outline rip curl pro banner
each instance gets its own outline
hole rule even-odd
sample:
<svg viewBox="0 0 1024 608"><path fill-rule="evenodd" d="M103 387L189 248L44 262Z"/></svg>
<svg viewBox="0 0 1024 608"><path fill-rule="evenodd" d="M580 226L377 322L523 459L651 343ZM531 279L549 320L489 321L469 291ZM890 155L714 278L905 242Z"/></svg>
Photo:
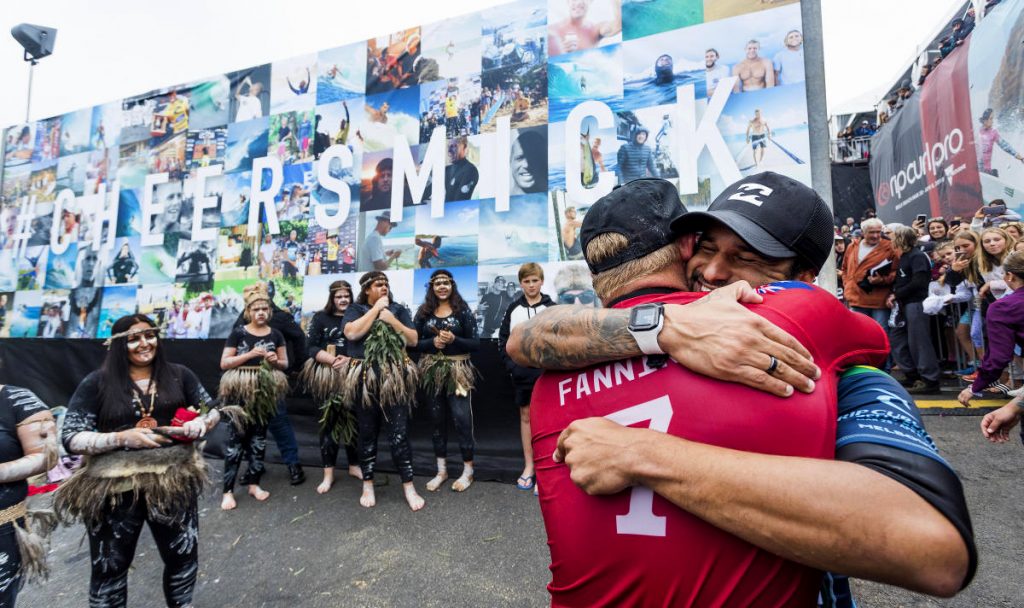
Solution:
<svg viewBox="0 0 1024 608"><path fill-rule="evenodd" d="M872 184L874 189L877 213L885 222L911 220L919 213L929 214L930 203L926 191L928 182L923 173L931 166L924 152L919 106L916 95L895 117L882 127L872 142L870 167Z"/></svg>
<svg viewBox="0 0 1024 608"><path fill-rule="evenodd" d="M917 214L970 217L983 205L998 199L1019 213L1024 205L1024 79L1024 55L1020 52L1024 31L1024 0L1008 0L993 8L962 45L954 50L929 75L925 83L873 140L870 168L878 215L883 221L910 224Z"/></svg>

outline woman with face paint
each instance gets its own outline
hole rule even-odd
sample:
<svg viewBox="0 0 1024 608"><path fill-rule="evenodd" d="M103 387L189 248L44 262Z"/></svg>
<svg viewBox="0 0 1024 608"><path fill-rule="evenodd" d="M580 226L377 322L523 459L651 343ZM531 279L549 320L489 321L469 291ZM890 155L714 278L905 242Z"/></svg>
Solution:
<svg viewBox="0 0 1024 608"><path fill-rule="evenodd" d="M480 341L477 337L475 316L459 293L452 274L440 268L432 273L424 303L419 308L415 317L416 328L420 338L416 349L422 354L419 364L421 391L433 422L432 440L437 464L437 474L426 486L429 492L438 490L448 477L446 462L448 422L449 414L455 425L464 466L462 474L452 485L452 491L463 492L473 483L473 461L475 445L471 399L477 373L470 360L470 353L479 350Z"/></svg>
<svg viewBox="0 0 1024 608"><path fill-rule="evenodd" d="M224 464L222 510L233 510L237 505L233 492L242 458L247 457L248 468L240 483L249 487L249 494L260 502L267 500L270 494L258 485L265 470L264 459L268 421L277 413L277 403L288 391L288 381L283 371L289 366L284 334L268 325L271 316L270 297L265 286L259 283L246 287L243 292L245 325L236 326L226 341L220 365L225 372L222 376L218 395L226 405L240 405L244 411L241 423L229 425L229 436L225 451Z"/></svg>
<svg viewBox="0 0 1024 608"><path fill-rule="evenodd" d="M319 437L324 477L322 483L316 488L318 493L323 494L329 491L334 481L334 471L339 449L339 440L343 439L347 458L349 475L361 479L362 475L355 446L355 429L352 423L351 404L342 399L345 375L350 359L346 354L343 327L343 317L352 301L352 290L348 281L340 280L330 283L328 300L323 310L314 315L307 329L307 342L309 358L303 368L300 378L304 386L314 397L321 412Z"/></svg>
<svg viewBox="0 0 1024 608"><path fill-rule="evenodd" d="M404 350L407 346L416 344L418 338L408 307L391 301L388 277L382 271L370 271L360 278L360 294L345 312L343 323L347 355L351 358L345 380L344 401L355 404L358 429L358 447L364 485L359 503L364 507L374 507L376 502L373 481L377 452L377 439L382 426L387 425L393 460L399 471L406 501L414 512L424 507L424 499L418 495L413 484L412 454L407 431L410 408L415 399L418 371Z"/></svg>
<svg viewBox="0 0 1024 608"><path fill-rule="evenodd" d="M191 606L198 568L198 497L207 478L206 466L197 442L221 419L217 408L200 415L211 399L191 370L165 360L157 326L145 314L124 316L114 323L103 367L85 377L69 402L62 432L62 441L68 453L85 455L83 466L56 491L54 508L62 520L83 520L89 539L92 569L88 604L93 607L121 607L127 604L127 579L143 524L148 524L164 564L163 588L167 606Z"/></svg>

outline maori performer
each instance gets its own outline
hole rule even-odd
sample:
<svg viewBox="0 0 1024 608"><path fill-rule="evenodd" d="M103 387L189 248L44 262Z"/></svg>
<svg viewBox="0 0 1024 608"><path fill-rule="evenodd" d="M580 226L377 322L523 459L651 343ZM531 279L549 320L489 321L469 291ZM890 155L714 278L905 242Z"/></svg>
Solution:
<svg viewBox="0 0 1024 608"><path fill-rule="evenodd" d="M360 293L356 302L349 306L343 318L347 354L352 358L346 371L344 402L356 404L360 463L363 477L363 486L360 504L368 508L376 505L373 481L377 452L377 438L383 423L388 428L393 461L399 471L406 501L414 512L426 504L416 491L413 482L412 454L407 432L409 413L415 398L418 371L404 349L417 343L417 336L408 307L391 301L387 275L380 271L371 271L360 277Z"/></svg>
<svg viewBox="0 0 1024 608"><path fill-rule="evenodd" d="M431 275L425 300L416 313L415 323L419 338L417 349L422 354L419 363L421 395L429 410L433 424L432 440L437 464L437 475L425 485L428 491L437 491L448 478L446 461L449 412L454 422L464 465L462 474L452 485L452 491L463 492L473 483L473 460L475 443L470 392L473 390L477 373L470 360L470 353L479 351L480 342L477 336L475 316L459 293L452 274L447 270L435 270Z"/></svg>
<svg viewBox="0 0 1024 608"><path fill-rule="evenodd" d="M46 565L47 544L45 538L56 524L52 515L28 511L26 501L28 493L27 479L55 466L58 455L55 423L50 410L31 391L10 385L0 385L0 606L13 607L22 584L27 581L45 580L48 573Z"/></svg>
<svg viewBox="0 0 1024 608"><path fill-rule="evenodd" d="M316 313L310 322L307 331L308 358L300 376L301 383L313 396L321 413L319 439L323 470L323 481L317 488L317 493L324 494L332 488L340 441L344 443L350 476L362 479L355 442L356 434L354 415L351 410L351 402L346 402L343 398L344 379L350 359L346 354L343 327L343 316L352 302L352 287L347 281L339 280L330 284L327 302L323 310Z"/></svg>
<svg viewBox="0 0 1024 608"><path fill-rule="evenodd" d="M82 467L56 491L54 507L62 521L82 520L89 539L92 566L89 596L90 607L122 607L127 605L127 579L143 524L148 524L164 564L163 589L168 607L193 606L192 597L198 571L198 497L208 480L206 465L196 440L205 435L221 419L218 409L205 409L211 400L195 374L185 367L165 361L157 326L148 316L137 314L123 317L114 322L103 367L85 377L71 398L62 431L63 444L69 453L85 455Z"/></svg>
<svg viewBox="0 0 1024 608"><path fill-rule="evenodd" d="M234 328L226 341L220 363L223 373L219 388L219 397L224 404L242 407L237 424L230 425L224 460L222 510L233 510L237 505L233 492L243 455L248 459L248 468L239 483L249 486L249 494L259 501L266 501L271 494L258 485L265 470L264 459L268 421L277 414L279 400L283 399L288 390L287 376L282 372L289 366L284 334L268 325L271 313L270 296L262 284L247 286L243 292L245 324Z"/></svg>

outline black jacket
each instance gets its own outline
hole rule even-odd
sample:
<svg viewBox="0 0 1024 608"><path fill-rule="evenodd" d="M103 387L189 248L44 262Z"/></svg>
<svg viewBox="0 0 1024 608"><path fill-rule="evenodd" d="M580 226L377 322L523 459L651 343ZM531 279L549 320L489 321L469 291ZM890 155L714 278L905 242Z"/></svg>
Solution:
<svg viewBox="0 0 1024 608"><path fill-rule="evenodd" d="M512 328L519 323L529 319L545 309L555 305L549 296L541 293L541 299L537 304L530 306L526 301L525 295L521 296L509 306L505 312L498 336L498 346L506 369L510 374L513 382L517 387L526 388L532 387L544 370L518 365L507 355L506 346Z"/></svg>
<svg viewBox="0 0 1024 608"><path fill-rule="evenodd" d="M931 264L928 255L917 249L913 249L901 256L895 280L892 287L896 300L903 304L921 302L928 297L928 288L931 276Z"/></svg>

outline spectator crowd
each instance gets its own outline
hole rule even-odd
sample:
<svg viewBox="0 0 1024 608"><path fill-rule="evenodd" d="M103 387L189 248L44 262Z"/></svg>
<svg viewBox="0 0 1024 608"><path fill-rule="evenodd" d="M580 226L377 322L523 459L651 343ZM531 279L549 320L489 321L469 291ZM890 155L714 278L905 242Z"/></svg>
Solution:
<svg viewBox="0 0 1024 608"><path fill-rule="evenodd" d="M970 385L960 393L960 401L967 405L972 398L982 395L1016 397L1024 374L1019 351L1015 346L1016 326L1024 327L1024 306L1018 307L1020 276L1024 271L1024 226L1019 215L1008 208L1004 201L998 198L979 209L971 219L917 216L911 226L895 223L885 225L869 209L858 223L852 216L836 224L835 251L840 297L855 311L870 316L888 331L893 350L887 366L899 369L911 395L939 394L942 377L958 377Z"/></svg>
<svg viewBox="0 0 1024 608"><path fill-rule="evenodd" d="M926 52L938 54L930 61L922 63L916 83L917 88L922 87L929 76L945 58L963 45L976 26L976 10L972 4L962 16L954 19L950 25L950 32L946 35L939 39L937 47ZM902 81L898 90L888 99L884 103L878 114L878 126L884 125L905 105L907 100L911 98L915 91L909 78ZM984 7L985 16L995 6L999 4L1001 0L989 0Z"/></svg>

